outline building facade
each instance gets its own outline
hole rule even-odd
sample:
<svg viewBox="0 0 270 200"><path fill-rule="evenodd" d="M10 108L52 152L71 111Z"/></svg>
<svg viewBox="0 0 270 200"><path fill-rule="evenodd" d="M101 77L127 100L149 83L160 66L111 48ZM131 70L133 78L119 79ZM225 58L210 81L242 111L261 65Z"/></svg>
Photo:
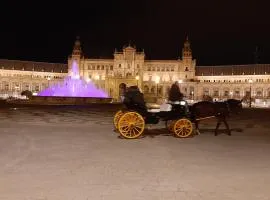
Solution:
<svg viewBox="0 0 270 200"><path fill-rule="evenodd" d="M93 59L83 56L80 40L76 39L72 53L68 58L68 64L63 64L35 62L4 60L0 60L0 88L2 97L10 96L14 96L22 91L27 90L37 93L47 87L60 81L65 77L72 74L71 67L73 61L77 62L81 78L96 85L106 91L110 96L116 100L120 100L120 96L123 94L124 88L133 85L138 85L144 93L146 98L166 98L171 84L177 80L180 84L180 89L188 99L199 100L206 95L219 99L235 98L240 99L251 94L256 101L266 103L270 102L270 64L232 65L228 66L196 66L196 61L192 56L192 52L190 43L188 37L184 43L181 59L169 60L146 60L144 52L137 51L137 49L129 45L123 48L122 51L115 51L112 59Z"/></svg>

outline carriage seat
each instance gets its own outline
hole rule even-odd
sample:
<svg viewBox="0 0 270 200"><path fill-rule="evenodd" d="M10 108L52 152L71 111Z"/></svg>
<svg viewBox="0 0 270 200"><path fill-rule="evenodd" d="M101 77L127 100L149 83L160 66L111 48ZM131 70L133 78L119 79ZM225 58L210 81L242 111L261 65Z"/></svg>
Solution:
<svg viewBox="0 0 270 200"><path fill-rule="evenodd" d="M172 105L171 104L163 103L165 104L161 104L160 107L161 108L150 108L149 107L148 112L156 113L157 112L168 112L172 110Z"/></svg>
<svg viewBox="0 0 270 200"><path fill-rule="evenodd" d="M156 109L148 109L148 112L167 112L172 111L174 107L184 106L186 107L186 111L188 111L187 105L188 107L188 105L186 101L177 101L171 102L173 101L168 101L166 104L166 102L160 105L160 108L158 109L154 108Z"/></svg>

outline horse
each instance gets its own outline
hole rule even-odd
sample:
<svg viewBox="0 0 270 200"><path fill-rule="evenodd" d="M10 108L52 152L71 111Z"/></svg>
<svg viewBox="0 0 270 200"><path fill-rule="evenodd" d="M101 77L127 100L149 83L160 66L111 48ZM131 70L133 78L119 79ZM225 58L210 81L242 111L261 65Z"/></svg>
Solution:
<svg viewBox="0 0 270 200"><path fill-rule="evenodd" d="M199 124L200 120L211 118L215 117L217 119L217 123L215 131L215 135L216 137L218 133L218 129L222 122L224 123L229 136L231 136L231 132L229 126L227 122L227 118L232 114L237 114L241 112L242 108L242 100L230 99L227 100L223 102L216 102L204 101L198 102L190 106L190 112L191 118L195 123L196 130L197 134L200 134L199 128Z"/></svg>

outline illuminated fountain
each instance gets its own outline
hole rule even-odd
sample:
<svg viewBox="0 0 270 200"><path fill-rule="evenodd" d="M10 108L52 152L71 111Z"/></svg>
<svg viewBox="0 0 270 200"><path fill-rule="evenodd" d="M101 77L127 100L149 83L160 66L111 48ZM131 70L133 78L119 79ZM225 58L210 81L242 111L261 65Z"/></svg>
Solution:
<svg viewBox="0 0 270 200"><path fill-rule="evenodd" d="M38 96L43 96L50 97L48 96L61 97L89 97L104 98L108 98L108 94L104 91L100 89L97 88L92 82L88 82L80 78L78 64L74 61L72 64L71 72L71 76L67 76L64 80L64 81L53 85L47 88L39 93Z"/></svg>

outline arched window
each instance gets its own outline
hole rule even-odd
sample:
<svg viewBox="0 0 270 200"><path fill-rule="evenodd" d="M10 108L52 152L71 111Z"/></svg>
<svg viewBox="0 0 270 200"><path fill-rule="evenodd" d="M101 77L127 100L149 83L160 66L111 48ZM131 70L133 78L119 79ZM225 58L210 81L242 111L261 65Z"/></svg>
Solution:
<svg viewBox="0 0 270 200"><path fill-rule="evenodd" d="M151 93L155 93L155 88L156 90L155 86L152 86L151 89Z"/></svg>
<svg viewBox="0 0 270 200"><path fill-rule="evenodd" d="M149 88L146 84L144 87L144 93L149 93Z"/></svg>

